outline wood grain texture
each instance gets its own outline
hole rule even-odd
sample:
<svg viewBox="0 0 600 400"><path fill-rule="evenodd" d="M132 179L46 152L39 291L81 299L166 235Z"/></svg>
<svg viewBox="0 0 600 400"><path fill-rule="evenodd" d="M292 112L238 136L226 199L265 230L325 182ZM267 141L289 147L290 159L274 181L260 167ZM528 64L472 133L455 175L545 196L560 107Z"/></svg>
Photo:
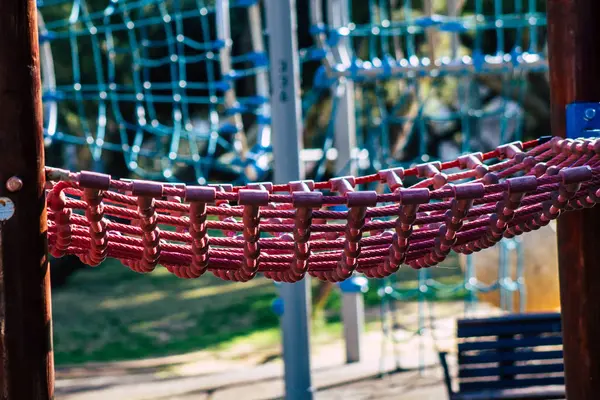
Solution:
<svg viewBox="0 0 600 400"><path fill-rule="evenodd" d="M561 216L558 222L558 238L561 303L563 318L564 352L567 396L570 400L590 399L597 398L600 388L600 245L600 208L596 207ZM596 102L600 101L600 17L600 0L547 0L551 91L552 131L555 136L565 137L565 106L573 102Z"/></svg>
<svg viewBox="0 0 600 400"><path fill-rule="evenodd" d="M10 198L15 204L15 216L0 225L0 399L48 399L53 397L54 387L54 368L53 364L49 266L47 257L46 220L44 189L44 162L40 71L36 0L1 0L0 5L0 196ZM25 183L20 191L12 193L7 190L5 183L11 176L18 176Z"/></svg>

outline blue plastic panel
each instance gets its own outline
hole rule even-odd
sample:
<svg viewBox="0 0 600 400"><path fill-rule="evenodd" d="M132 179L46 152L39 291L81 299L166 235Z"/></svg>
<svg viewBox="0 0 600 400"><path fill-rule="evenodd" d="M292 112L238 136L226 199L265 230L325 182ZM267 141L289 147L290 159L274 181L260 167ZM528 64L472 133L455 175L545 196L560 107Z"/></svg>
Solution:
<svg viewBox="0 0 600 400"><path fill-rule="evenodd" d="M598 137L600 133L600 103L573 103L566 106L566 132L567 138L575 139L579 138Z"/></svg>

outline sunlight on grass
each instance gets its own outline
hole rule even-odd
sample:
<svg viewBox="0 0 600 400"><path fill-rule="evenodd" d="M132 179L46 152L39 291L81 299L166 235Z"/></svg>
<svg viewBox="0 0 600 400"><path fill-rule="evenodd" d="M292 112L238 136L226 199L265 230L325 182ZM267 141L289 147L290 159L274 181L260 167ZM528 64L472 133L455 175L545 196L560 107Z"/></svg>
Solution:
<svg viewBox="0 0 600 400"><path fill-rule="evenodd" d="M162 267L149 274L137 274L114 260L109 260L98 267L86 269L76 273L65 287L53 291L54 339L55 358L57 365L74 364L95 361L111 361L158 357L200 351L235 351L234 357L242 357L255 351L262 351L276 357L280 350L280 318L271 311L271 303L277 296L277 287L270 281L262 277L243 284L224 281L208 273L196 280L178 279ZM312 322L312 343L342 338L339 307L341 302L339 289L334 289L326 304L326 313ZM461 268L447 269L439 268L431 273L438 279L456 279ZM406 268L398 274L399 282L411 286L416 285L416 272ZM380 300L377 295L378 282L371 282L371 288L365 297L366 306L377 306Z"/></svg>
<svg viewBox="0 0 600 400"><path fill-rule="evenodd" d="M166 293L161 291L146 293L125 298L115 299L108 299L100 303L98 306L101 309L116 309L127 306L135 305L139 305L146 304L158 301L164 299L167 295Z"/></svg>
<svg viewBox="0 0 600 400"><path fill-rule="evenodd" d="M171 276L172 274L165 268L160 266L152 272L153 275L164 276Z"/></svg>
<svg viewBox="0 0 600 400"><path fill-rule="evenodd" d="M83 270L75 274L66 286L53 292L54 336L55 359L58 365L95 361L121 360L163 356L210 348L220 343L266 329L278 326L278 318L270 309L271 302L277 297L275 285L265 279L260 279L244 285L228 283L208 274L197 280L182 280L160 268L149 274L139 274L131 271L112 259L96 268Z"/></svg>
<svg viewBox="0 0 600 400"><path fill-rule="evenodd" d="M212 286L193 289L181 293L177 296L182 299L194 299L211 296L235 292L252 288L265 287L274 283L266 279L260 279L258 278L251 281L244 283L235 282L220 286Z"/></svg>

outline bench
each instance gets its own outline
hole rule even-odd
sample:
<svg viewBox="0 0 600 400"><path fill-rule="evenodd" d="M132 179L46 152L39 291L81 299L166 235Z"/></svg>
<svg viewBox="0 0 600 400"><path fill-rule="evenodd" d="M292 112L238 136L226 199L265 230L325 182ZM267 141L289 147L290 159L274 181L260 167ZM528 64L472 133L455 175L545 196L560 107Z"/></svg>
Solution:
<svg viewBox="0 0 600 400"><path fill-rule="evenodd" d="M535 314L520 314L478 319L463 319L457 321L458 357L458 392L453 391L446 353L442 351L439 355L450 400L534 399L565 399L564 370L560 313Z"/></svg>

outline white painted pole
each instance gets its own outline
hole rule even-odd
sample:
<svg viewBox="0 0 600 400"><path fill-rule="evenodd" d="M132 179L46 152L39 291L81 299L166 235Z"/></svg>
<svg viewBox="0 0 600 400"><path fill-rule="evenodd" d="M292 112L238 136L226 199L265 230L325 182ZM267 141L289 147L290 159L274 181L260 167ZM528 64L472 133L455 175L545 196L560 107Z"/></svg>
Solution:
<svg viewBox="0 0 600 400"><path fill-rule="evenodd" d="M356 151L356 128L354 83L351 79L342 77L337 89L342 92L332 92L332 101L338 101L337 112L335 118L335 147L337 151L336 168L336 173L347 175L357 175L356 161L352 157ZM342 317L346 349L346 363L359 362L361 357L361 340L364 329L364 305L363 294L359 291L342 291ZM349 25L350 20L350 13L348 0L330 0L328 4L328 17L329 23L334 29ZM342 39L332 49L336 63L349 67L352 61L352 51L348 37Z"/></svg>

